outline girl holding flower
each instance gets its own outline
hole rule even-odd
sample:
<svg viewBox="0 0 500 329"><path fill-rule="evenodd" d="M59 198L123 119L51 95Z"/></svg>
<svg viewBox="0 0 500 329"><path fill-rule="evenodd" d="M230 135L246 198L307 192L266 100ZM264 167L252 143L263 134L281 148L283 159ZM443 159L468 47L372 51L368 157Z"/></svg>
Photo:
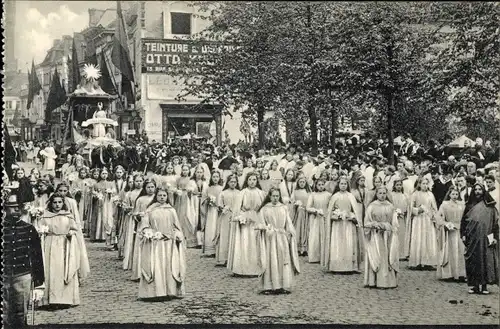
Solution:
<svg viewBox="0 0 500 329"><path fill-rule="evenodd" d="M409 247L409 267L416 269L434 268L437 264L437 241L434 217L437 211L437 207L434 195L429 189L429 182L427 178L419 178L416 183L416 191L412 194L409 205L408 215L411 220L411 232L406 243Z"/></svg>
<svg viewBox="0 0 500 329"><path fill-rule="evenodd" d="M409 255L405 255L405 242L407 238L406 233L410 231L409 222L407 219L407 213L409 205L409 201L407 195L404 193L403 182L400 178L393 181L393 187L392 192L387 195L387 199L394 205L398 214L399 227L398 231L399 251L399 255L402 260L407 260Z"/></svg>
<svg viewBox="0 0 500 329"><path fill-rule="evenodd" d="M78 205L80 217L79 221L83 224L86 212L85 205L85 201L86 186L86 182L88 174L88 169L82 166L78 172L78 178L71 183L70 189L71 193L74 197Z"/></svg>
<svg viewBox="0 0 500 329"><path fill-rule="evenodd" d="M265 197L259 186L257 173L251 172L246 178L243 188L235 205L236 211L233 221L230 237L230 245L227 268L234 274L240 276L259 276L262 272L262 267L259 261L259 253L257 242L257 235L256 226L261 222L257 212Z"/></svg>
<svg viewBox="0 0 500 329"><path fill-rule="evenodd" d="M86 203L85 208L87 212L85 216L84 227L84 231L86 235L92 239L91 234L91 222L96 221L97 215L97 202L96 197L95 199L96 194L94 190L94 186L98 183L100 174L100 170L98 168L90 169L90 177L85 181L87 182Z"/></svg>
<svg viewBox="0 0 500 329"><path fill-rule="evenodd" d="M326 180L327 180L325 187L326 191L327 191L332 194L334 193L338 184L339 180L339 173L337 169L331 168L333 169L328 169L324 171L324 175Z"/></svg>
<svg viewBox="0 0 500 329"><path fill-rule="evenodd" d="M112 196L112 200L114 207L113 214L113 228L111 232L111 243L113 246L113 250L118 250L118 238L124 215L123 212L124 212L123 203L125 195L125 191L127 186L127 181L125 175L125 169L121 165L115 166L114 177L114 187L116 194Z"/></svg>
<svg viewBox="0 0 500 329"><path fill-rule="evenodd" d="M93 238L98 241L106 241L106 245L108 248L112 248L112 238L114 222L114 205L113 198L117 193L114 182L110 179L110 175L107 168L102 168L100 175L100 179L98 183L94 185L95 199L95 208L97 215L94 222L91 225L91 239Z"/></svg>
<svg viewBox="0 0 500 329"><path fill-rule="evenodd" d="M375 197L376 193L376 191L378 188L383 186L383 181L381 177L379 176L374 176L373 179L373 189L367 191L365 197L364 203L365 209L366 209Z"/></svg>
<svg viewBox="0 0 500 329"><path fill-rule="evenodd" d="M215 257L215 247L214 240L216 235L218 215L219 215L219 209L218 200L223 188L222 176L221 171L215 170L212 172L208 187L204 195L202 196L204 200L202 206L204 209L203 213L205 214L201 220L202 230L204 234L203 239L203 247L202 254L208 257Z"/></svg>
<svg viewBox="0 0 500 329"><path fill-rule="evenodd" d="M443 279L464 280L466 276L465 260L464 256L465 252L465 247L460 235L460 227L461 221L465 208L465 203L460 200L460 192L456 187L452 186L449 190L446 197L440 207L437 215L438 233L440 236L441 247L440 245L437 261L437 279Z"/></svg>
<svg viewBox="0 0 500 329"><path fill-rule="evenodd" d="M50 198L47 208L40 221L40 232L43 236L43 240L42 247L44 255L45 281L45 293L42 301L42 305L52 305L57 307L64 306L72 306L80 304L79 289L80 281L86 278L90 271L84 243L82 239L78 239L80 227L75 220L73 214L68 210L64 195L56 192Z"/></svg>
<svg viewBox="0 0 500 329"><path fill-rule="evenodd" d="M189 165L182 165L181 176L177 179L176 190L175 208L182 228L183 233L186 239L186 244L187 248L196 248L197 246L196 231L197 225L194 206L192 200L192 193L196 190L196 186L189 177L190 169Z"/></svg>
<svg viewBox="0 0 500 329"><path fill-rule="evenodd" d="M309 197L306 207L306 210L308 214L308 227L307 238L308 244L307 251L309 263L320 263L321 259L324 258L324 252L325 248L324 243L325 226L324 222L328 207L329 202L332 194L325 190L326 181L323 179L318 179L315 183L313 191Z"/></svg>
<svg viewBox="0 0 500 329"><path fill-rule="evenodd" d="M295 228L296 232L296 237L298 245L298 251L299 255L307 255L309 221L308 214L306 208L311 192L311 190L307 182L307 178L303 175L297 179L296 185L294 191L293 197L294 203L293 202L294 210L294 217L292 218L292 222Z"/></svg>
<svg viewBox="0 0 500 329"><path fill-rule="evenodd" d="M214 240L214 243L216 247L216 266L226 266L227 264L230 245L230 241L235 241L229 237L232 231L233 233L232 226L237 224L232 222L234 219L234 214L238 212L238 207L237 203L239 198L240 192L238 185L238 180L237 176L233 174L228 177L223 191L220 193L218 203L222 211L218 218L216 232Z"/></svg>
<svg viewBox="0 0 500 329"><path fill-rule="evenodd" d="M141 193L144 183L144 177L140 174L133 175L134 184L134 188L127 192L124 200L123 207L124 211L123 230L120 236L119 251L119 256L123 255L123 270L132 270L132 261L134 250L134 241L137 222L134 217L133 210L137 199Z"/></svg>
<svg viewBox="0 0 500 329"><path fill-rule="evenodd" d="M399 268L398 226L399 228L398 213L395 207L387 199L388 188L379 186L376 190L375 200L367 207L364 225L365 242L364 273L364 284L366 287L387 288L395 288L398 284L397 275Z"/></svg>
<svg viewBox="0 0 500 329"><path fill-rule="evenodd" d="M325 257L321 262L328 272L359 272L361 260L361 246L360 235L358 231L358 223L361 223L360 215L357 210L356 200L349 190L349 185L347 177L340 177L336 190L329 203L325 224Z"/></svg>
<svg viewBox="0 0 500 329"><path fill-rule="evenodd" d="M257 227L260 231L258 238L258 242L259 262L262 267L263 271L261 278L261 289L264 294L273 293L289 293L293 283L293 277L299 273L300 269L298 257L296 236L290 215L288 211L288 206L282 202L280 189L272 187L259 210L260 223Z"/></svg>
<svg viewBox="0 0 500 329"><path fill-rule="evenodd" d="M182 171L182 167L181 160L179 157L180 156L174 156L172 160L172 164L174 169L174 173L176 176L180 176Z"/></svg>
<svg viewBox="0 0 500 329"><path fill-rule="evenodd" d="M147 208L139 228L140 235L139 254L141 255L140 270L139 298L144 300L173 297L182 297L185 293L185 288L184 284L186 269L185 248L185 241L179 221L175 210L170 203L168 199L168 192L164 189L159 187L151 203Z"/></svg>
<svg viewBox="0 0 500 329"><path fill-rule="evenodd" d="M137 223L134 232L141 232L137 230L139 230L147 208L151 203L155 195L156 189L156 181L149 179L145 179L144 182L143 187L136 201L135 200L134 208L132 212L132 217ZM132 271L131 280L136 281L140 280L141 262L141 255L139 252L139 247L141 239L140 235L136 233L134 239L134 243L132 261Z"/></svg>
<svg viewBox="0 0 500 329"><path fill-rule="evenodd" d="M203 233L202 222L205 216L204 210L202 206L203 196L207 194L208 186L207 182L205 180L205 170L202 165L198 165L195 169L193 175L191 179L191 184L194 188L191 194L191 201L193 206L194 214L194 220L196 225L196 229L197 247L202 249L203 243Z"/></svg>
<svg viewBox="0 0 500 329"><path fill-rule="evenodd" d="M81 231L82 227L81 218L79 211L78 205L76 201L70 193L70 188L68 183L66 182L61 182L56 188L55 192L59 193L65 197L64 199L68 209L72 214L74 218Z"/></svg>
<svg viewBox="0 0 500 329"><path fill-rule="evenodd" d="M177 180L179 176L177 175L176 174L174 170L174 166L172 162L168 162L160 174L159 176L158 174L159 183L158 183L162 188L166 189L169 194L169 199L173 206L175 199L175 190L177 182Z"/></svg>
<svg viewBox="0 0 500 329"><path fill-rule="evenodd" d="M272 186L273 186L273 181L270 179L269 170L266 169L262 169L259 173L260 177L259 178L259 183L263 192L267 194Z"/></svg>
<svg viewBox="0 0 500 329"><path fill-rule="evenodd" d="M129 175L126 180L126 185L124 189L120 204L120 208L118 221L117 234L117 240L118 259L123 260L124 239L124 235L126 230L126 218L128 214L129 208L127 200L130 192L134 189L134 175Z"/></svg>
<svg viewBox="0 0 500 329"><path fill-rule="evenodd" d="M279 186L283 179L283 176L280 170L278 169L279 165L277 160L272 160L270 167L269 173L271 181L273 181L273 186Z"/></svg>
<svg viewBox="0 0 500 329"><path fill-rule="evenodd" d="M289 169L285 172L285 176L283 182L281 182L279 186L280 192L282 196L284 204L288 206L289 213L292 219L294 216L294 203L293 196L294 190L296 183L296 174L293 169Z"/></svg>

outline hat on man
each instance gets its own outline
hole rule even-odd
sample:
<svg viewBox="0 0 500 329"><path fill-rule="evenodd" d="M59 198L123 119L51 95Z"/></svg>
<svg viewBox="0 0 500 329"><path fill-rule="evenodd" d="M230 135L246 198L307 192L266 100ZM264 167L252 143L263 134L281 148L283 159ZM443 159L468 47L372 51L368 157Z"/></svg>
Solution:
<svg viewBox="0 0 500 329"><path fill-rule="evenodd" d="M7 197L7 201L4 204L5 207L19 207L18 199L16 194L11 194Z"/></svg>

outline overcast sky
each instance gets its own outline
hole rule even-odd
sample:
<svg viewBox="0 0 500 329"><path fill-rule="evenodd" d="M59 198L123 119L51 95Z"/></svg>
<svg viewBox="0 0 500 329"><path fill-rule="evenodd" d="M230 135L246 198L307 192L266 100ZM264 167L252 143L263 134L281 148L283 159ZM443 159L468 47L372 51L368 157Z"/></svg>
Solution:
<svg viewBox="0 0 500 329"><path fill-rule="evenodd" d="M16 32L15 53L18 60L19 69L26 71L31 65L32 58L34 58L36 63L40 63L43 59L53 43L53 39L59 39L64 35L73 35L74 32L79 32L88 26L88 9L93 8L101 9L116 8L116 1L34 1L14 0L16 3ZM122 9L127 8L126 2L123 1Z"/></svg>

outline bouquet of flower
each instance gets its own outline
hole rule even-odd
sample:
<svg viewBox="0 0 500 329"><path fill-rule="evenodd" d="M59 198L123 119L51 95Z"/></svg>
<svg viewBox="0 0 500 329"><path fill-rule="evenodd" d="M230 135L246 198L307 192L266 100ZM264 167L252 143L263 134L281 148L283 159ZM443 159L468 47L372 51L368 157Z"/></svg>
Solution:
<svg viewBox="0 0 500 329"><path fill-rule="evenodd" d="M68 173L67 180L69 180L71 182L75 181L78 177L78 173L77 172L73 172L69 174Z"/></svg>
<svg viewBox="0 0 500 329"><path fill-rule="evenodd" d="M455 230L457 230L457 228L454 224L450 222L446 222L444 225L445 228L450 231Z"/></svg>
<svg viewBox="0 0 500 329"><path fill-rule="evenodd" d="M46 225L40 225L37 230L40 235L45 234L47 234L49 231L49 227Z"/></svg>
<svg viewBox="0 0 500 329"><path fill-rule="evenodd" d="M114 190L109 188L105 190L106 194L113 194L114 192Z"/></svg>
<svg viewBox="0 0 500 329"><path fill-rule="evenodd" d="M339 221L343 219L343 215L342 211L341 211L337 208L335 208L334 211L333 211L331 216L332 220Z"/></svg>
<svg viewBox="0 0 500 329"><path fill-rule="evenodd" d="M96 191L93 191L93 196L99 200L103 200L104 199L104 195L100 192Z"/></svg>
<svg viewBox="0 0 500 329"><path fill-rule="evenodd" d="M301 207L303 205L302 201L298 200L296 201L295 201L294 205L295 205L299 207Z"/></svg>
<svg viewBox="0 0 500 329"><path fill-rule="evenodd" d="M241 225L245 225L247 222L247 220L245 216L239 215L235 217L233 221L235 222L239 222Z"/></svg>
<svg viewBox="0 0 500 329"><path fill-rule="evenodd" d="M174 191L176 192L175 193L179 196L181 196L183 191L179 189L178 189Z"/></svg>
<svg viewBox="0 0 500 329"><path fill-rule="evenodd" d="M44 212L44 208L40 207L32 207L29 209L29 213L32 218L40 218L42 216Z"/></svg>
<svg viewBox="0 0 500 329"><path fill-rule="evenodd" d="M122 202L119 196L117 195L116 195L112 197L111 200L112 201L114 205L118 206L122 206Z"/></svg>
<svg viewBox="0 0 500 329"><path fill-rule="evenodd" d="M216 202L216 198L214 196L210 196L207 200L209 206L214 207L218 207L217 203Z"/></svg>
<svg viewBox="0 0 500 329"><path fill-rule="evenodd" d="M154 236L154 233L152 229L144 229L142 232L142 236L143 238L148 240L152 240Z"/></svg>
<svg viewBox="0 0 500 329"><path fill-rule="evenodd" d="M400 209L396 209L395 212L398 218L398 219L402 219L403 218L403 214L401 210Z"/></svg>
<svg viewBox="0 0 500 329"><path fill-rule="evenodd" d="M156 240L161 240L165 238L167 238L162 234L164 233L162 233L158 231L159 232L155 232L153 236L153 239Z"/></svg>

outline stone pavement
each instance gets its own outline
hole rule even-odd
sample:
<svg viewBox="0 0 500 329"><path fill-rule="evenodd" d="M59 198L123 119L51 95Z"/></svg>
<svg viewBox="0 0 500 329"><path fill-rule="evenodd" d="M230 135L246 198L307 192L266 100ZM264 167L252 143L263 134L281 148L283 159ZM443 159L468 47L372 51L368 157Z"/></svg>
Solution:
<svg viewBox="0 0 500 329"><path fill-rule="evenodd" d="M36 310L35 324L143 323L208 324L236 323L319 324L328 323L351 324L499 324L499 290L497 286L489 288L491 296L468 295L466 284L442 282L435 279L435 273L426 271L410 271L406 269L407 263L402 263L399 287L391 290L364 289L362 275L337 275L322 272L317 264L308 264L301 258L302 273L296 278L294 291L289 295L267 296L258 294L259 278L235 278L224 268L214 266L214 259L200 257L201 250L188 249L187 260L186 298L163 302L149 303L137 300L138 284L129 280L130 272L123 270L115 252L105 250L104 243L87 243L92 272L81 289L81 305L67 310L52 311Z"/></svg>

